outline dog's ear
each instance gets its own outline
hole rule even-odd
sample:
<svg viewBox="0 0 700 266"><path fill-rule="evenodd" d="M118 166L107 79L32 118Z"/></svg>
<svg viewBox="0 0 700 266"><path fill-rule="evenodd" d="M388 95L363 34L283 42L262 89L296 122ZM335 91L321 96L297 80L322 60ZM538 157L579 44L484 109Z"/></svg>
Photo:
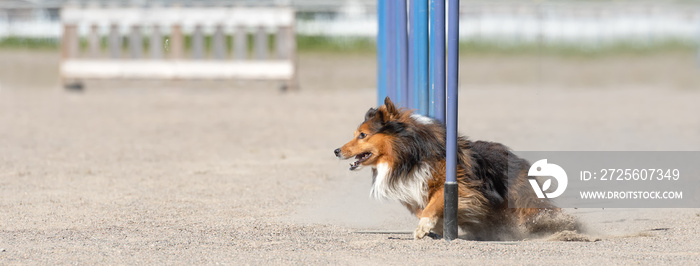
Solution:
<svg viewBox="0 0 700 266"><path fill-rule="evenodd" d="M367 121L373 118L377 115L377 109L375 108L371 108L366 112L364 121Z"/></svg>
<svg viewBox="0 0 700 266"><path fill-rule="evenodd" d="M376 121L380 124L384 124L386 122L385 118L388 117L385 112L384 110L376 108L370 108L367 112L365 116L365 122L372 120Z"/></svg>
<svg viewBox="0 0 700 266"><path fill-rule="evenodd" d="M398 109L395 106L389 97L385 97L384 106L380 106L379 108L371 108L366 112L365 117L365 122L371 120L375 120L381 124L385 124L387 122L392 118L398 117L399 113Z"/></svg>
<svg viewBox="0 0 700 266"><path fill-rule="evenodd" d="M389 97L387 96L384 101L384 105L386 106L387 113L391 116L397 116L399 115L399 111L398 110L393 103Z"/></svg>

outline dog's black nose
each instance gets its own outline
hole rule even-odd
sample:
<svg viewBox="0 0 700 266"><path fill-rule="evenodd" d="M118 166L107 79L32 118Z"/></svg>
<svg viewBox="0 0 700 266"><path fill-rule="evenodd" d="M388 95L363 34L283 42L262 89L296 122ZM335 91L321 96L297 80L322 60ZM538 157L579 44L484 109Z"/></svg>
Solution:
<svg viewBox="0 0 700 266"><path fill-rule="evenodd" d="M339 148L337 149L335 149L334 152L335 156L338 157L340 156L341 149Z"/></svg>

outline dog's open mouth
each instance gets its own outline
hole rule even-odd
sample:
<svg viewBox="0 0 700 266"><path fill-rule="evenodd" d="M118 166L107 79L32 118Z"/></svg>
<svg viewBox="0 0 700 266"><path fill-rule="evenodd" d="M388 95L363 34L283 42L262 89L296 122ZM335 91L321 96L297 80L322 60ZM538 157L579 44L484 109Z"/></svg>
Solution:
<svg viewBox="0 0 700 266"><path fill-rule="evenodd" d="M355 156L356 161L350 164L350 166L349 170L354 170L358 168L362 162L366 161L368 159L372 156L372 153L370 152L364 152L366 153L362 153Z"/></svg>

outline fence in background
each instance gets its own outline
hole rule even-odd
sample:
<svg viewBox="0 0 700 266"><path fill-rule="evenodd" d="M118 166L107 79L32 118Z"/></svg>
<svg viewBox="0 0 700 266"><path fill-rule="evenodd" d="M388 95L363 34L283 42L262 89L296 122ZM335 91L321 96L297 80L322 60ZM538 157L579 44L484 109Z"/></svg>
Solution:
<svg viewBox="0 0 700 266"><path fill-rule="evenodd" d="M460 32L461 39L487 41L495 43L511 44L532 43L565 44L584 46L601 46L623 42L635 43L639 45L646 45L669 40L692 42L700 42L700 5L688 5L665 3L593 2L547 2L505 5L496 3L471 3L462 5L462 16Z"/></svg>
<svg viewBox="0 0 700 266"><path fill-rule="evenodd" d="M196 7L182 8L178 6L124 7L81 6L69 5L61 9L61 20L63 25L61 75L67 83L83 79L122 78L165 79L255 79L284 81L284 88L296 88L296 44L294 28L295 15L293 9L286 7Z"/></svg>
<svg viewBox="0 0 700 266"><path fill-rule="evenodd" d="M622 42L643 45L670 40L700 43L700 4L691 2L585 1L461 1L460 37L462 41L484 41L506 45L529 43L571 44L595 47ZM376 1L368 0L290 0L286 2L300 15L295 27L298 33L306 35L376 37ZM0 39L10 37L58 39L62 33L57 14L60 6L50 5L10 5L0 2ZM198 5L209 6L217 4L236 5L271 6L281 1L264 0L211 1L197 1ZM104 5L111 3L123 3L128 1L115 1L102 0L95 2ZM141 1L148 4L152 1Z"/></svg>
<svg viewBox="0 0 700 266"><path fill-rule="evenodd" d="M700 4L691 3L611 1L529 1L461 1L460 12L460 40L465 41L480 41L505 45L515 45L531 43L564 44L595 47L624 42L641 45L645 45L669 40L700 43ZM377 35L376 28L371 27L376 19L376 14L369 12L346 12L331 16L320 14L310 19L300 20L297 25L299 33L333 36L359 36L372 38ZM360 10L372 10L367 7Z"/></svg>

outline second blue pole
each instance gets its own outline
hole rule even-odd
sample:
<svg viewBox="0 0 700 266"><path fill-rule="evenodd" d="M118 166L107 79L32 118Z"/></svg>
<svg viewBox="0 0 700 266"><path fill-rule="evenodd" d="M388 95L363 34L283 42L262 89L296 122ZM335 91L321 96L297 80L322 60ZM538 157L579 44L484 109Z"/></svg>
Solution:
<svg viewBox="0 0 700 266"><path fill-rule="evenodd" d="M457 158L459 149L457 141L458 113L458 71L459 49L459 0L449 0L448 5L447 62L447 68L446 119L446 171L445 194L444 235L446 240L456 239L458 235L457 211L458 207L458 187L456 179L457 166Z"/></svg>

